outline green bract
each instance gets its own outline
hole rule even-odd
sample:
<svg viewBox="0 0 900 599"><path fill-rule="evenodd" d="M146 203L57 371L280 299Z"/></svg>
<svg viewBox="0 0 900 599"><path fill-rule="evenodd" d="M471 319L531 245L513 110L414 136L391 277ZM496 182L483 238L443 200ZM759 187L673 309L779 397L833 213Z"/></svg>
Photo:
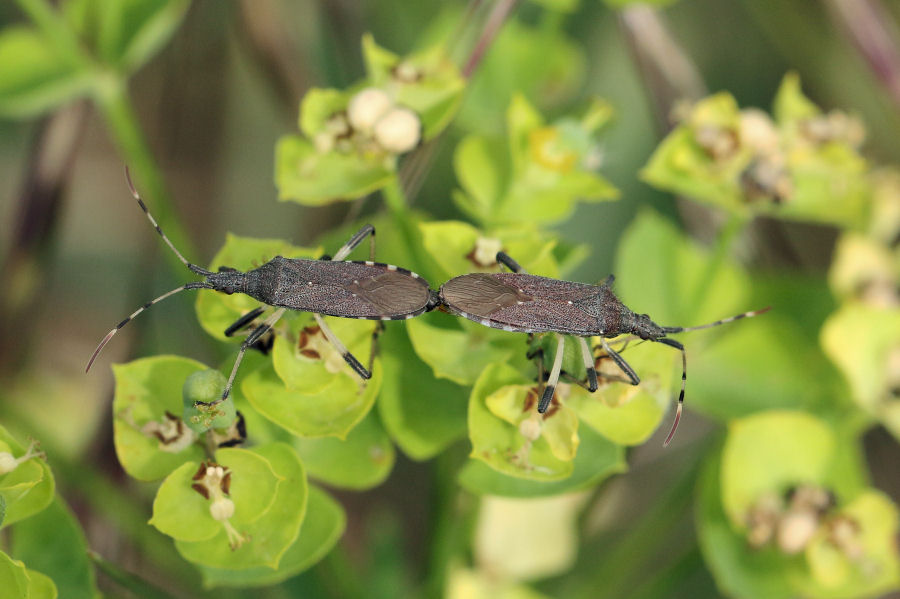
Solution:
<svg viewBox="0 0 900 599"><path fill-rule="evenodd" d="M506 149L500 142L480 136L470 136L461 142L455 154L454 166L463 191L454 194L454 200L462 210L486 226L493 227L506 224L555 222L570 215L577 200L596 201L618 198L618 192L610 183L594 172L600 163L600 149L593 140L593 133L609 120L612 112L608 104L595 100L580 120L564 118L548 126L522 95L515 95L507 112L508 141Z"/></svg>
<svg viewBox="0 0 900 599"><path fill-rule="evenodd" d="M18 521L29 517L42 511L52 502L55 489L55 482L49 467L41 457L35 456L17 464L14 469L4 474L0 474L0 496L4 501L4 516L0 525L4 528ZM10 453L15 458L25 457L28 450L16 441L6 429L0 426L0 452Z"/></svg>
<svg viewBox="0 0 900 599"><path fill-rule="evenodd" d="M116 382L113 410L114 440L118 459L127 473L140 480L158 480L185 463L202 459L204 450L195 442L195 433L182 422L182 385L189 375L207 369L201 362L174 356L157 356L113 366Z"/></svg>
<svg viewBox="0 0 900 599"><path fill-rule="evenodd" d="M382 376L380 363L377 359L373 365L372 378L364 382L351 373L335 375L330 383L318 392L305 393L301 390L292 390L287 388L271 366L264 367L245 377L241 384L242 392L256 410L268 419L294 435L309 437L335 436L343 439L350 431L370 410L378 393Z"/></svg>
<svg viewBox="0 0 900 599"><path fill-rule="evenodd" d="M615 443L623 445L640 445L657 429L674 392L672 375L675 356L669 348L648 343L627 349L623 355L641 378L641 385L633 386L622 382L604 381L603 374L622 377L621 371L610 358L602 359L598 371L601 382L600 387L594 394L577 385L568 386L568 396L565 400L566 404L574 410L581 420ZM566 345L575 345L570 337Z"/></svg>
<svg viewBox="0 0 900 599"><path fill-rule="evenodd" d="M396 152L407 152L412 146L394 150L379 137L377 129L371 127L392 108L413 111L418 127L408 133L429 140L445 128L456 111L462 96L464 82L455 66L445 55L444 47L440 46L402 58L376 45L369 34L362 39L363 55L368 73L366 79L347 90L313 89L302 99L299 126L305 137L290 135L282 137L277 146L275 176L280 198L308 205L320 205L344 199L355 199L382 188L395 180ZM367 127L355 127L350 107L355 97L364 91L375 91L388 105L373 116Z"/></svg>
<svg viewBox="0 0 900 599"><path fill-rule="evenodd" d="M733 97L726 93L716 94L697 103L682 124L672 131L655 152L642 173L644 179L657 187L722 207L739 216L762 213L781 218L834 223L842 226L861 227L867 218L867 203L872 192L867 176L868 165L856 150L864 134L861 124L852 117L835 111L825 115L803 96L796 75L787 74L775 99L774 121L763 112L753 109L740 111Z"/></svg>
<svg viewBox="0 0 900 599"><path fill-rule="evenodd" d="M0 586L10 599L29 599L29 579L24 564L20 561L14 560L5 553L0 552Z"/></svg>
<svg viewBox="0 0 900 599"><path fill-rule="evenodd" d="M252 456L256 459L246 460L245 474L252 476L248 483L265 481L265 488L251 487L249 495L239 496L235 490L232 495L236 510L232 522L240 534L244 536L245 542L235 549L229 548L229 539L221 522L212 521L219 526L212 536L198 541L176 538L176 548L189 561L209 568L242 571L248 571L248 583L264 573L271 577L278 577L286 574L279 569L291 545L303 542L298 536L306 515L308 488L305 471L294 450L284 443L274 443L247 450L218 450L217 461L221 464L233 462L238 452L244 454L242 459ZM308 541L315 547L302 546L309 566L320 554L313 551L330 548L335 540L327 535L317 534ZM217 570L204 571L206 585L231 584L232 576L223 573L220 581ZM239 514L241 500L246 500L255 513L253 519L240 519ZM240 473L235 469L232 479L232 489L238 481ZM297 563L287 562L283 567L296 569ZM320 514L328 520L331 514ZM268 489L275 491L269 498Z"/></svg>
<svg viewBox="0 0 900 599"><path fill-rule="evenodd" d="M366 417L348 433L343 440L332 437L296 439L294 445L310 476L335 487L354 489L367 489L380 484L389 474L394 464L395 450L375 412L370 411Z"/></svg>
<svg viewBox="0 0 900 599"><path fill-rule="evenodd" d="M434 456L446 448L449 444L465 435L468 390L452 382L434 378L430 369L415 353L407 333L401 326L388 327L379 339L379 346L385 373L377 405L383 426L403 452L412 459L423 460Z"/></svg>
<svg viewBox="0 0 900 599"><path fill-rule="evenodd" d="M445 128L455 114L461 101L465 83L454 63L447 57L445 47L438 45L402 58L378 46L371 35L365 34L362 40L362 50L367 72L366 83L384 89L394 98L397 104L412 108L422 119L423 139L428 141Z"/></svg>
<svg viewBox="0 0 900 599"><path fill-rule="evenodd" d="M577 415L564 405L552 405L546 414L540 415L536 411L537 393L518 371L498 362L486 367L474 385L469 402L469 433L473 448L471 457L481 460L504 474L532 480L559 480L567 477L573 472L573 460L579 443Z"/></svg>
<svg viewBox="0 0 900 599"><path fill-rule="evenodd" d="M163 533L183 541L202 541L215 537L223 528L222 522L214 519L210 513L210 500L191 487L205 471L207 463L188 462L179 467L167 477L158 490L153 507L153 516L149 522ZM232 519L235 526L242 526L253 522L267 512L275 498L275 494L282 477L274 472L268 460L248 450L225 448L216 452L216 463L231 472L230 491L226 494L234 501L235 509Z"/></svg>
<svg viewBox="0 0 900 599"><path fill-rule="evenodd" d="M859 450L852 441L812 416L800 412L772 411L733 421L720 458L711 458L702 477L698 513L698 529L703 552L721 588L735 597L853 597L874 595L897 585L900 562L896 547L890 540L898 529L898 508L877 491L867 489ZM787 507L792 493L804 487L833 493L835 504L824 505L821 512L808 512L813 528L783 528L787 518L795 518L797 507ZM774 518L772 538L753 541L767 517ZM797 546L797 534L805 535Z"/></svg>
<svg viewBox="0 0 900 599"><path fill-rule="evenodd" d="M891 369L900 353L900 311L896 307L871 305L851 300L829 317L822 329L821 342L823 349L839 368L849 383L853 399L864 411L884 424L896 437L900 438L900 400L891 397L892 376L896 378Z"/></svg>
<svg viewBox="0 0 900 599"><path fill-rule="evenodd" d="M328 553L338 541L345 527L346 517L340 505L324 491L314 486L308 486L309 492L305 515L298 536L283 555L276 568L261 566L239 569L214 568L209 566L199 566L206 587L228 586L233 587L250 587L275 584L294 576L312 566Z"/></svg>
<svg viewBox="0 0 900 599"><path fill-rule="evenodd" d="M223 265L245 271L258 267L279 255L288 258L316 258L322 254L322 249L294 246L282 240L241 237L228 233L223 247L212 259L208 269L215 271ZM223 332L239 318L262 304L247 295L238 293L230 295L201 291L197 296L195 307L197 315L202 327L211 335L220 340L241 341L239 336L228 338Z"/></svg>

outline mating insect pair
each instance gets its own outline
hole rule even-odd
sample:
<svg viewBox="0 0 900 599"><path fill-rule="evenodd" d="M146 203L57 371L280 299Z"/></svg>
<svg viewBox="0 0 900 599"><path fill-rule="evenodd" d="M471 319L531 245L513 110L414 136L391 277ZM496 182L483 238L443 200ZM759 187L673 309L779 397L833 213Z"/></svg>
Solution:
<svg viewBox="0 0 900 599"><path fill-rule="evenodd" d="M369 379L372 373L354 357L327 325L321 315L382 321L408 319L438 308L490 327L512 332L553 333L558 337L556 356L537 411L544 413L551 402L561 371L565 335L575 336L582 347L588 387L593 393L598 387L598 379L587 337L600 337L602 347L628 378L621 380L637 386L641 379L620 355L605 340L622 335L662 343L679 350L682 355L682 381L674 422L664 444L671 442L682 413L686 376L686 355L683 345L667 335L715 326L764 312L760 309L697 327L661 327L646 315L633 313L612 293L612 274L599 286L564 281L527 274L512 258L500 251L496 259L510 269L512 273L474 273L453 278L435 292L423 278L411 271L392 265L374 262L375 228L366 224L331 259L290 259L279 256L246 273L227 266L213 272L188 262L161 230L137 192L126 170L129 189L158 233L188 269L207 280L184 284L143 305L113 328L100 343L87 364L86 372L113 335L141 312L176 293L189 289L210 289L230 294L243 293L275 309L243 341L221 398L209 405L215 405L228 398L243 355L289 310L311 312L325 337L362 379ZM268 308L260 307L239 318L226 332L228 336L256 320ZM367 236L370 241L370 261L343 261Z"/></svg>

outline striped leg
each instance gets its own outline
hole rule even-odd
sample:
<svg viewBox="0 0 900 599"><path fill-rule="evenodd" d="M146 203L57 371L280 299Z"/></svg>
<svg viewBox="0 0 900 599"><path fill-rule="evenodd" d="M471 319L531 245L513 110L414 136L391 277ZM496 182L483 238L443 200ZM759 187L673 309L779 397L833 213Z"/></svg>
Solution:
<svg viewBox="0 0 900 599"><path fill-rule="evenodd" d="M280 308L274 312L247 337L242 343L231 373L227 382L225 389L221 398L210 403L198 402L194 405L204 405L212 407L226 400L230 394L239 366L247 349L250 347L278 321L287 310L284 308Z"/></svg>
<svg viewBox="0 0 900 599"><path fill-rule="evenodd" d="M550 375L548 380L538 407L538 412L542 414L546 412L551 402L559 379L564 351L565 341L565 337L556 333L558 340L556 353Z"/></svg>
<svg viewBox="0 0 900 599"><path fill-rule="evenodd" d="M375 250L375 229L371 224L367 224L351 237L337 252L331 260L338 261L342 260L368 236L370 236L370 260L374 262Z"/></svg>
<svg viewBox="0 0 900 599"><path fill-rule="evenodd" d="M349 351L346 347L327 325L320 314L315 313L313 314L322 332L329 341L341 355L350 366L362 379L367 380L371 378L371 372L364 367Z"/></svg>
<svg viewBox="0 0 900 599"><path fill-rule="evenodd" d="M680 342L666 338L662 338L655 341L674 348L681 352L683 369L682 370L681 388L678 399L675 416L672 427L664 442L664 447L670 443L675 433L682 415L686 381L686 354L684 346Z"/></svg>

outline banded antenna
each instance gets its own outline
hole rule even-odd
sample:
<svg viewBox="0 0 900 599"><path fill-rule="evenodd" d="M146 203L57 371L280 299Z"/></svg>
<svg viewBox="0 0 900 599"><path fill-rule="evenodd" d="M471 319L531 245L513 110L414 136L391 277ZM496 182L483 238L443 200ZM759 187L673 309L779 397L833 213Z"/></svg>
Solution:
<svg viewBox="0 0 900 599"><path fill-rule="evenodd" d="M189 289L213 289L212 284L205 282L191 282L176 288L143 305L114 327L103 339L93 353L85 369L85 374L89 371L93 363L104 347L118 331L139 314L155 304L181 291ZM212 272L191 263L187 261L162 230L147 208L132 181L127 165L125 171L126 180L132 195L136 200L152 225L164 241L186 267L193 272L202 276L210 276Z"/></svg>

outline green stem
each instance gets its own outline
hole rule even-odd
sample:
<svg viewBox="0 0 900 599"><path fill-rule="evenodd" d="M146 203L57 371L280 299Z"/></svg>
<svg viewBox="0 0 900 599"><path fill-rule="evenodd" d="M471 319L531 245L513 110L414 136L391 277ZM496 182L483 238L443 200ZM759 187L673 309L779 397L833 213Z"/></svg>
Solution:
<svg viewBox="0 0 900 599"><path fill-rule="evenodd" d="M108 79L98 87L95 100L106 122L107 126L127 165L135 177L135 182L144 197L149 199L148 206L162 229L177 248L187 257L196 256L196 251L176 216L171 198L141 129L126 87L126 82L111 74ZM180 278L184 273L184 266L172 252L165 252L169 264Z"/></svg>
<svg viewBox="0 0 900 599"><path fill-rule="evenodd" d="M597 599L604 597L621 597L629 595L628 588L637 579L641 578L646 562L634 556L654 556L668 539L671 531L685 520L681 516L690 508L696 475L699 469L702 457L713 443L701 443L687 460L675 481L656 502L616 545L597 559L599 566L585 584L573 596Z"/></svg>
<svg viewBox="0 0 900 599"><path fill-rule="evenodd" d="M88 555L98 569L104 573L112 580L124 588L133 592L140 597L150 599L173 599L171 595L156 587L148 581L137 576L121 568L117 565L108 561L99 554L89 549Z"/></svg>
<svg viewBox="0 0 900 599"><path fill-rule="evenodd" d="M703 304L704 299L708 293L717 274L721 269L725 261L731 254L735 243L748 221L743 216L731 214L720 230L710 259L707 263L699 284L694 291L687 306L693 309Z"/></svg>

